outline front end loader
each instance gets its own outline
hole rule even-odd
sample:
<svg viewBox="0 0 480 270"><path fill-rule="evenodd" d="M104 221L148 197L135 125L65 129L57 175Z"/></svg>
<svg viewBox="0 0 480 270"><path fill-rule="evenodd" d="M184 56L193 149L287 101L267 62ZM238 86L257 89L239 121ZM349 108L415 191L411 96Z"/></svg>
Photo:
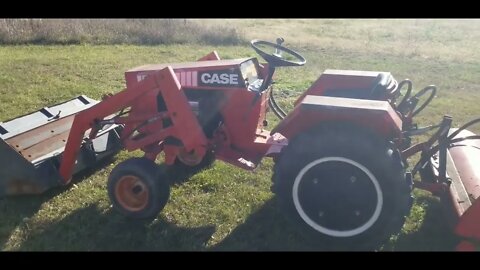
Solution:
<svg viewBox="0 0 480 270"><path fill-rule="evenodd" d="M157 216L167 203L170 195L170 176L167 171L158 169L157 160L163 152L165 165L195 172L217 159L248 170L254 170L266 156L275 162L271 190L277 195L280 209L308 241L341 250L376 249L401 229L413 203L412 189L416 187L428 190L445 202L454 231L462 240L456 249L469 250L477 248L480 240L480 227L476 226L480 216L480 204L477 199L480 194L480 172L477 165L480 160L478 136L465 129L480 120L475 120L458 129L451 129L452 119L446 115L440 124L419 129L413 120L434 98L437 89L433 84L414 94L412 82L407 79L398 83L390 72L343 70L327 70L297 99L292 110L286 113L276 102L273 93L273 78L277 68L303 65L307 62L302 55L282 45L283 38L274 43L254 39L250 45L266 62L261 64L256 57L222 60L215 51L193 62L144 65L125 72L126 88L115 94L106 96L99 102L83 96L0 124L0 162L12 164L0 170L0 196L40 193L55 186L67 185L76 174L123 149L130 151L141 149L144 157L127 159L112 170L107 183L108 194L114 208L129 218L146 219ZM428 141L411 146L411 137L437 129ZM267 114L270 110L281 120L272 130L268 130ZM420 152L420 161L409 171L408 158ZM422 181L413 181L418 172Z"/></svg>
<svg viewBox="0 0 480 270"><path fill-rule="evenodd" d="M63 157L65 146L76 114L89 108L99 102L84 96L80 96L69 101L51 106L5 122L0 122L0 163L4 164L0 170L0 196L26 194L39 194L51 188L68 183L61 178L58 170ZM101 161L112 156L121 149L119 137L122 127L118 125L110 125L102 128L92 141L84 137L74 164L73 172L76 173L95 166Z"/></svg>

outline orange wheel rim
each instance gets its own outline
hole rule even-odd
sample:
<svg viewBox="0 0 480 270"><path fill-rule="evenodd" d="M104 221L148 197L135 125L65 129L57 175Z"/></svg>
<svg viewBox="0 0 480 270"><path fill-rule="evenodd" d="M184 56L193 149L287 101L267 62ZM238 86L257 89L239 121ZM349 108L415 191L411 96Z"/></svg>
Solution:
<svg viewBox="0 0 480 270"><path fill-rule="evenodd" d="M184 148L182 148L177 155L178 159L183 163L190 166L195 166L202 162L202 158L201 160L195 152L188 153L190 152L186 152Z"/></svg>
<svg viewBox="0 0 480 270"><path fill-rule="evenodd" d="M141 181L139 177L131 175L125 175L120 178L116 185L115 190L116 197L119 204L124 208L130 211L138 211L142 210L147 206L149 195L148 189L145 183Z"/></svg>

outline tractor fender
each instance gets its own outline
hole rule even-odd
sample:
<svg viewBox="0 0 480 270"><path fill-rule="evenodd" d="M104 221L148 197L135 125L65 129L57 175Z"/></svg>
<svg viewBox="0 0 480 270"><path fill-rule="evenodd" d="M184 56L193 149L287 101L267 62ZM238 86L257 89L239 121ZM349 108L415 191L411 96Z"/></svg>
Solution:
<svg viewBox="0 0 480 270"><path fill-rule="evenodd" d="M368 100L321 96L307 95L301 102L297 104L293 110L272 130L271 135L278 132L290 140L300 133L304 132L325 123L334 123L338 124L342 122L359 126L371 130L382 137L388 139L397 138L401 138L402 132L402 121L395 111L387 101Z"/></svg>

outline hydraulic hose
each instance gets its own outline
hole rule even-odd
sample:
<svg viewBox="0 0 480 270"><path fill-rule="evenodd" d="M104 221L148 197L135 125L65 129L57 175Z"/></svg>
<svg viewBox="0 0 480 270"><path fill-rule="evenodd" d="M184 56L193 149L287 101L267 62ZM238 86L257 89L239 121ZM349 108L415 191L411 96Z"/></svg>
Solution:
<svg viewBox="0 0 480 270"><path fill-rule="evenodd" d="M413 98L418 98L430 91L431 93L427 100L417 109L413 111L412 116L413 117L417 115L419 113L430 104L430 103L433 99L434 98L437 91L437 90L436 86L432 85L430 85L426 87L413 96Z"/></svg>
<svg viewBox="0 0 480 270"><path fill-rule="evenodd" d="M280 120L284 119L287 114L280 108L276 102L274 97L273 94L273 87L269 94L269 104L271 108L274 113Z"/></svg>
<svg viewBox="0 0 480 270"><path fill-rule="evenodd" d="M478 140L480 139L480 135L475 135L464 137L458 138L454 138L462 131L469 127L474 125L480 123L480 118L479 118L472 120L462 126L454 132L448 136L446 138L446 142L448 145L459 142L467 140ZM439 143L434 146L430 147L430 148L427 152L423 153L422 152L422 157L420 159L414 167L412 171L412 175L415 175L417 171L418 173L419 168L424 166L427 161L435 154L439 151L440 147L440 143Z"/></svg>

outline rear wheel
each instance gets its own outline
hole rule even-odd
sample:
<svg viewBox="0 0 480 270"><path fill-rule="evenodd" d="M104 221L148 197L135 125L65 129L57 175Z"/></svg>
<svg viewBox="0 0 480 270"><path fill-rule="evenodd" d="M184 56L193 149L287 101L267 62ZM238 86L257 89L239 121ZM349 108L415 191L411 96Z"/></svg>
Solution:
<svg viewBox="0 0 480 270"><path fill-rule="evenodd" d="M164 207L169 199L170 187L166 175L162 173L154 162L145 158L131 158L117 165L111 172L107 186L110 199L113 205L113 208L129 218L142 219L155 218Z"/></svg>
<svg viewBox="0 0 480 270"><path fill-rule="evenodd" d="M405 178L403 165L397 150L393 150L389 143L369 132L359 128L340 126L328 126L300 135L292 140L283 152L279 160L275 165L274 181L275 189L282 209L287 216L307 237L316 243L336 249L344 250L373 249L377 248L393 234L400 230L411 207L411 190Z"/></svg>

